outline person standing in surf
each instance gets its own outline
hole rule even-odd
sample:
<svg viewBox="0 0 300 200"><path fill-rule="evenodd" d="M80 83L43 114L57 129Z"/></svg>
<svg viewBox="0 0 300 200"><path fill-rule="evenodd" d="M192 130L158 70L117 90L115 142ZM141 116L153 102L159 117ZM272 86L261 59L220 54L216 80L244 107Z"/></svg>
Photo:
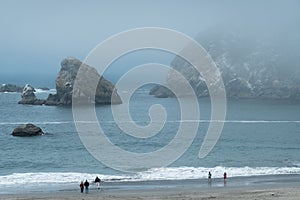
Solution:
<svg viewBox="0 0 300 200"><path fill-rule="evenodd" d="M89 189L89 182L86 180L84 184L85 188L85 193L88 193Z"/></svg>
<svg viewBox="0 0 300 200"><path fill-rule="evenodd" d="M223 175L224 181L224 186L226 184L227 174L225 171Z"/></svg>
<svg viewBox="0 0 300 200"><path fill-rule="evenodd" d="M98 189L100 189L100 184L101 180L98 176L94 179L96 180L94 181Z"/></svg>
<svg viewBox="0 0 300 200"><path fill-rule="evenodd" d="M84 185L82 180L79 186L80 186L80 190L82 194L84 190Z"/></svg>
<svg viewBox="0 0 300 200"><path fill-rule="evenodd" d="M211 172L209 170L208 177L208 183L211 184L211 180L212 176Z"/></svg>

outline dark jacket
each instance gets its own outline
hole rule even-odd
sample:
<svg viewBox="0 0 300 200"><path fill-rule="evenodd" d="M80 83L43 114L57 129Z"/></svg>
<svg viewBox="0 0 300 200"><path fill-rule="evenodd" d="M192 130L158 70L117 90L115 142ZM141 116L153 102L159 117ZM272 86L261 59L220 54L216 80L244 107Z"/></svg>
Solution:
<svg viewBox="0 0 300 200"><path fill-rule="evenodd" d="M95 181L96 183L101 181L100 178L96 177Z"/></svg>
<svg viewBox="0 0 300 200"><path fill-rule="evenodd" d="M87 189L89 186L89 182L87 181L85 181L84 185Z"/></svg>

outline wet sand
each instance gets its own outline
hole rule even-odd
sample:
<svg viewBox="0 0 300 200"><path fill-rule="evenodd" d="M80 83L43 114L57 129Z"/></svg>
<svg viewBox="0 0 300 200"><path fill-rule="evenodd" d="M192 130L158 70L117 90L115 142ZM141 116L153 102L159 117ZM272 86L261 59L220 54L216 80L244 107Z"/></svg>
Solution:
<svg viewBox="0 0 300 200"><path fill-rule="evenodd" d="M118 192L105 192L101 191L93 192L92 191L88 194L76 194L68 192L51 193L43 194L10 195L0 196L0 199L13 200L29 200L33 199L38 200L70 200L74 199L87 200L95 200L99 199L114 200L124 199L128 200L135 199L147 199L151 200L158 199L193 200L195 199L206 200L214 199L221 200L238 200L242 199L247 200L261 199L268 200L300 200L300 187L289 187L287 188L253 189L242 188L244 189L215 189L207 191L187 190L183 190L179 191L174 189L162 189L149 191L149 190L122 191Z"/></svg>

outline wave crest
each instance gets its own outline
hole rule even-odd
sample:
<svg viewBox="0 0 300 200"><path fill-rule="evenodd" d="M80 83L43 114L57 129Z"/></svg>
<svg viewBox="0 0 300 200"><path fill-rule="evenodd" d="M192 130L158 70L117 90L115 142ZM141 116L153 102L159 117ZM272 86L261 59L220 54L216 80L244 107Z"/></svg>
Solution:
<svg viewBox="0 0 300 200"><path fill-rule="evenodd" d="M4 176L0 176L0 185L28 184L58 184L77 183L86 179L92 181L98 175L103 181L110 182L140 181L170 180L198 179L206 179L209 171L211 171L213 178L222 178L224 172L227 172L228 177L244 177L251 176L274 175L300 174L300 167L228 167L218 166L213 168L195 167L177 167L155 168L142 172L130 175L111 175L99 174L77 173L67 172L69 173L59 172L53 172L47 173L43 172L37 173L16 173Z"/></svg>

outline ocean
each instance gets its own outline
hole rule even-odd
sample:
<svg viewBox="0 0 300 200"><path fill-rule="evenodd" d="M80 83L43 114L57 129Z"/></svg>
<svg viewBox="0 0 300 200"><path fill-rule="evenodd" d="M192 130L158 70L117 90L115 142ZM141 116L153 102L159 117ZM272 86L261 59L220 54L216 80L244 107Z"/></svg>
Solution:
<svg viewBox="0 0 300 200"><path fill-rule="evenodd" d="M82 143L76 130L72 113L72 108L68 106L37 106L16 104L20 99L20 93L0 93L0 188L0 194L9 193L19 193L60 189L77 189L80 181L87 179L91 181L98 175L103 181L118 183L125 182L182 180L193 179L206 179L208 172L212 172L213 178L221 178L225 170L229 178L242 177L251 177L271 175L280 175L300 174L300 102L269 100L257 100L253 99L243 100L231 99L227 101L227 116L221 136L213 150L203 159L198 158L199 150L210 121L210 98L199 99L201 113L197 135L192 143L185 153L171 165L148 169L140 169L136 165L137 172L130 173L114 170L94 158L86 149ZM139 153L151 152L162 148L174 137L181 122L178 101L174 98L156 98L148 95L150 87L143 87L136 91L130 101L130 111L133 121L140 125L148 125L150 120L148 110L151 105L160 104L166 109L167 119L164 127L157 135L146 139L133 137L126 134L118 127L112 116L110 105L95 106L99 123L113 144L128 151ZM32 123L41 127L45 133L43 136L25 138L21 137L14 137L10 134L16 126L25 123ZM36 95L40 98L46 98L50 92L55 93L55 90L47 91L37 90ZM118 159L126 161L126 156ZM126 123L126 119L123 119L122 123Z"/></svg>

